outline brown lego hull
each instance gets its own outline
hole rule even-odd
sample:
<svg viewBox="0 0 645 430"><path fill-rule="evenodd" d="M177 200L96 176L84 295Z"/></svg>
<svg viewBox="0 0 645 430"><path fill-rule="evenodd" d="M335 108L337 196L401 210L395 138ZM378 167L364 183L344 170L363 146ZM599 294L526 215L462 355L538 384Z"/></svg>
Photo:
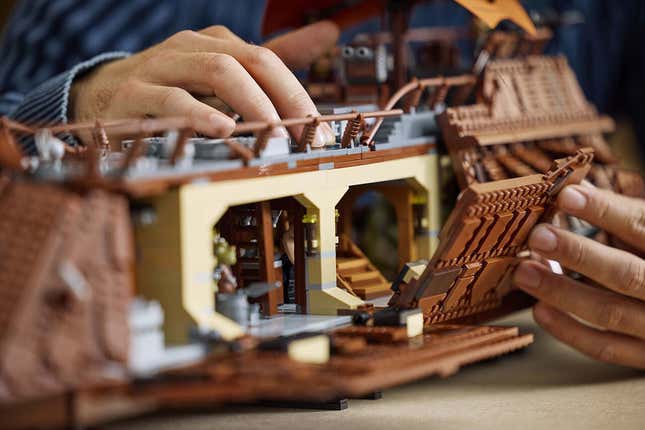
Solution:
<svg viewBox="0 0 645 430"><path fill-rule="evenodd" d="M296 402L322 402L346 398L357 398L373 392L435 375L445 377L455 373L463 366L505 354L528 346L533 340L532 334L520 334L516 327L445 325L431 328L422 336L397 342L369 343L358 349L337 354L325 365L296 363L281 353L249 351L224 357L216 357L194 366L162 375L154 380L113 386L81 389L76 392L4 407L0 411L3 423L9 423L9 429L44 427L91 426L155 411L202 407L214 407L234 403L252 403L265 401ZM341 328L334 337L348 339L351 333ZM367 328L367 330L396 331L400 328Z"/></svg>

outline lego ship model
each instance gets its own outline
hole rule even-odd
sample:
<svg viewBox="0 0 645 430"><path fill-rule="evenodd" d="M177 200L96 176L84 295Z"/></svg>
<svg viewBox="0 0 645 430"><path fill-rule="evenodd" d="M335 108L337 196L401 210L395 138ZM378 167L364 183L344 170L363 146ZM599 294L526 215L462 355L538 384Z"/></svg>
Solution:
<svg viewBox="0 0 645 430"><path fill-rule="evenodd" d="M324 402L357 397L432 375L449 376L462 366L528 346L533 338L515 328L480 325L486 321L532 304L528 297L510 288L511 271L525 255L527 235L535 224L557 217L553 205L560 189L587 176L597 185L632 195L644 195L640 176L620 169L601 135L612 130L612 120L598 115L582 94L574 76L563 58L523 55L517 58L492 58L478 75L417 79L399 89L382 105L335 106L319 117L295 118L273 123L239 123L231 138L196 137L187 118L130 120L35 127L3 119L0 125L0 305L0 416L14 428L90 425L154 410L187 406L267 401ZM355 199L375 189L391 200L397 214L399 276L389 281L351 237L351 221ZM449 149L456 175L463 190L444 226L440 229L438 139ZM325 121L337 132L336 142L323 148L311 148L316 128ZM294 139L269 136L272 127L303 124L303 134ZM92 138L81 150L64 142L64 136L90 130ZM39 155L23 155L19 141L34 141ZM130 138L112 142L114 134ZM472 104L477 84L482 87Z"/></svg>

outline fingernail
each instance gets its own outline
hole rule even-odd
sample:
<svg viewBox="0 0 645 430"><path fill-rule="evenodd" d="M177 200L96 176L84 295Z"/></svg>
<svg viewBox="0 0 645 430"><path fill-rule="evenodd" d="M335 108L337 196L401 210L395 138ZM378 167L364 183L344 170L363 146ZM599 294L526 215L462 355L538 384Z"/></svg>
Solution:
<svg viewBox="0 0 645 430"><path fill-rule="evenodd" d="M316 135L314 140L313 147L319 148L328 145L333 145L335 142L335 136L329 124L325 123L321 123L318 127L316 131Z"/></svg>
<svg viewBox="0 0 645 430"><path fill-rule="evenodd" d="M582 210L586 207L587 203L587 198L581 192L576 189L572 187L566 187L561 192L559 196L559 204L561 208L566 210L573 211L578 211Z"/></svg>
<svg viewBox="0 0 645 430"><path fill-rule="evenodd" d="M289 134L285 127L276 127L272 128L270 133L271 137L279 137L288 138Z"/></svg>
<svg viewBox="0 0 645 430"><path fill-rule="evenodd" d="M541 281L541 276L540 272L531 265L527 263L521 263L517 268L514 274L513 281L520 287L538 288Z"/></svg>
<svg viewBox="0 0 645 430"><path fill-rule="evenodd" d="M235 121L229 118L223 116L219 114L213 114L209 116L209 121L213 128L214 137L224 137L230 135L235 127Z"/></svg>
<svg viewBox="0 0 645 430"><path fill-rule="evenodd" d="M547 227L543 225L537 225L531 234L528 242L529 248L541 251L545 251L549 252L554 251L557 247L557 238L555 234Z"/></svg>

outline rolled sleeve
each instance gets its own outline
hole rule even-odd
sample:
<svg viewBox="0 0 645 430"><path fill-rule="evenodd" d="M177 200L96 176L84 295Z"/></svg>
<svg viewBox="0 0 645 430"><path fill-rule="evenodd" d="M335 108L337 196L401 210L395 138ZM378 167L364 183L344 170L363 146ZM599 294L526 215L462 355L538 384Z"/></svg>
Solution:
<svg viewBox="0 0 645 430"><path fill-rule="evenodd" d="M128 57L130 53L124 52L111 52L98 55L84 62L80 63L69 70L48 80L27 94L9 116L15 120L27 124L45 125L67 123L68 119L68 110L70 91L74 79L91 69L105 62ZM30 156L37 153L33 137L25 137L19 141L24 152ZM60 136L70 144L77 145L76 141L71 135Z"/></svg>

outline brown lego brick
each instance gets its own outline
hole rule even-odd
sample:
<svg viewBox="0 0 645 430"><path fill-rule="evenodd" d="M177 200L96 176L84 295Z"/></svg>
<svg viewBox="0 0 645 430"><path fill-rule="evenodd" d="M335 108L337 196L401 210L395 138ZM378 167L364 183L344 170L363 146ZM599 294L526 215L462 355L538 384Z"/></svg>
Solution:
<svg viewBox="0 0 645 430"><path fill-rule="evenodd" d="M463 270L459 267L436 272L422 285L419 285L417 295L417 299L447 293L453 285L456 279Z"/></svg>
<svg viewBox="0 0 645 430"><path fill-rule="evenodd" d="M463 268L464 269L462 273L461 274L462 277L466 277L475 275L481 268L482 264L479 262L472 262L464 265Z"/></svg>
<svg viewBox="0 0 645 430"><path fill-rule="evenodd" d="M478 252L480 248L480 246L488 235L490 230L495 222L495 217L490 215L484 215L481 219L481 223L475 233L466 246L462 255L469 254L474 254Z"/></svg>
<svg viewBox="0 0 645 430"><path fill-rule="evenodd" d="M451 259L459 257L463 252L468 243L470 243L473 235L478 229L482 222L480 219L466 219L460 220L461 224L456 235L450 237L442 238L444 240L448 240L451 242L446 247L446 259Z"/></svg>
<svg viewBox="0 0 645 430"><path fill-rule="evenodd" d="M481 164L483 169L486 173L489 178L494 181L499 180L506 179L509 177L503 167L498 160L492 154L488 154L483 156L481 160ZM478 182L485 182L483 179Z"/></svg>
<svg viewBox="0 0 645 430"><path fill-rule="evenodd" d="M462 277L458 278L454 285L453 289L450 289L443 303L441 310L444 312L449 311L455 308L464 297L468 289L473 283L475 279L475 276L470 276L466 277Z"/></svg>
<svg viewBox="0 0 645 430"><path fill-rule="evenodd" d="M580 147L574 139L568 136L558 139L549 139L537 142L537 145L544 150L558 154L567 155L573 155Z"/></svg>
<svg viewBox="0 0 645 430"><path fill-rule="evenodd" d="M505 213L497 214L494 217L494 222L486 236L483 240L479 252L486 253L490 251L492 247L499 242L503 234L506 230L508 225L513 218L513 213L509 212Z"/></svg>
<svg viewBox="0 0 645 430"><path fill-rule="evenodd" d="M521 224L516 231L510 243L510 246L517 246L525 241L528 235L533 227L544 211L543 207L534 206L527 209L527 212Z"/></svg>
<svg viewBox="0 0 645 430"><path fill-rule="evenodd" d="M419 299L418 304L421 309L433 309L440 304L440 302L446 298L446 293L442 293L444 294L439 294L430 296L426 296Z"/></svg>
<svg viewBox="0 0 645 430"><path fill-rule="evenodd" d="M509 172L514 176L526 176L531 175L537 173L531 167L509 153L504 153L497 155L497 161Z"/></svg>
<svg viewBox="0 0 645 430"><path fill-rule="evenodd" d="M577 142L580 147L591 147L594 151L597 162L604 164L613 164L617 162L617 157L613 153L611 149L601 134L592 134L590 135L584 135L577 137Z"/></svg>
<svg viewBox="0 0 645 430"><path fill-rule="evenodd" d="M303 163L298 162L296 168L290 168L287 163L280 163L259 167L252 166L208 173L178 175L161 179L146 179L125 181L112 185L115 190L124 192L133 197L141 198L147 196L160 194L173 187L199 180L215 181L222 180L231 180L253 178L260 176L272 176L306 172L319 170L320 159L313 159ZM437 146L433 143L428 143L406 147L364 152L360 154L351 154L334 157L325 157L329 162L333 162L333 169L378 163L386 161L427 154L431 150Z"/></svg>
<svg viewBox="0 0 645 430"><path fill-rule="evenodd" d="M363 350L367 347L367 342L364 338L355 336L346 336L339 335L331 337L331 342L332 352L336 354L349 355L357 353Z"/></svg>
<svg viewBox="0 0 645 430"><path fill-rule="evenodd" d="M507 269L515 260L513 257L497 257L486 260L481 271L478 276L476 286L472 288L471 295L471 302L476 303L483 301L485 296L499 284Z"/></svg>
<svg viewBox="0 0 645 430"><path fill-rule="evenodd" d="M404 341L408 339L406 327L379 327L357 326L353 326L336 330L335 333L342 336L355 337L359 337L363 338L369 342L378 342L387 343Z"/></svg>
<svg viewBox="0 0 645 430"><path fill-rule="evenodd" d="M523 143L518 143L510 145L510 151L517 157L541 173L547 173L551 167L552 159L545 152L534 146Z"/></svg>

